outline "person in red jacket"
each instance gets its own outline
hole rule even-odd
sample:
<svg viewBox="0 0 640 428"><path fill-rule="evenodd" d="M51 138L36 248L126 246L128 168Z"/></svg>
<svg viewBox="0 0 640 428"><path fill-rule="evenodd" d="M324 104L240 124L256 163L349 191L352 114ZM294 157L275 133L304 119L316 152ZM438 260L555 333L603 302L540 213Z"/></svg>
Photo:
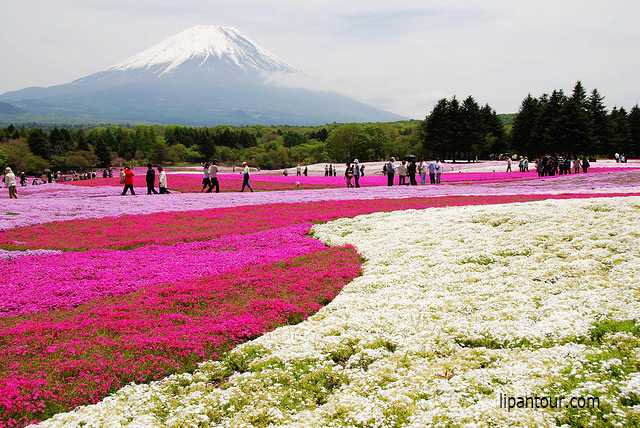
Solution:
<svg viewBox="0 0 640 428"><path fill-rule="evenodd" d="M125 195L128 189L130 189L132 195L136 195L135 194L133 187L133 180L134 174L130 167L125 167L124 174L125 178L124 183L125 185L123 191L121 195Z"/></svg>

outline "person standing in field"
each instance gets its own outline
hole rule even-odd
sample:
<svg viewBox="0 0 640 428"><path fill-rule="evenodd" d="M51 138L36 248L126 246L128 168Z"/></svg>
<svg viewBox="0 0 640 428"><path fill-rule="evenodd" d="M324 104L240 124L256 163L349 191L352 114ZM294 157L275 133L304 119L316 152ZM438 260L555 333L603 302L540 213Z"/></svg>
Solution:
<svg viewBox="0 0 640 428"><path fill-rule="evenodd" d="M395 157L391 157L389 162L386 165L386 172L388 180L388 186L393 186L393 182L395 171L395 166L394 161L395 163Z"/></svg>
<svg viewBox="0 0 640 428"><path fill-rule="evenodd" d="M406 160L402 160L400 165L398 167L398 172L399 180L398 185L404 185L409 183L406 183L407 169Z"/></svg>
<svg viewBox="0 0 640 428"><path fill-rule="evenodd" d="M244 168L242 173L243 177L243 182L241 192L244 192L245 187L249 188L251 192L255 192L254 191L249 183L250 171L248 164L244 161L243 164Z"/></svg>
<svg viewBox="0 0 640 428"><path fill-rule="evenodd" d="M218 179L217 174L219 170L217 165L219 160L215 159L214 158L209 168L210 183L208 188L207 193L211 193L212 190L215 186L216 190L215 193L219 193L219 183Z"/></svg>
<svg viewBox="0 0 640 428"><path fill-rule="evenodd" d="M123 191L121 195L126 195L127 190L131 190L131 195L135 195L134 189L133 186L133 182L134 174L130 167L125 167L124 170L124 183L125 185Z"/></svg>
<svg viewBox="0 0 640 428"><path fill-rule="evenodd" d="M435 165L436 177L436 184L440 184L441 182L441 177L443 169L443 167L439 159L436 159Z"/></svg>
<svg viewBox="0 0 640 428"><path fill-rule="evenodd" d="M354 172L351 163L347 162L346 165L345 176L347 187L348 188L354 187L353 186L351 182L353 175Z"/></svg>
<svg viewBox="0 0 640 428"><path fill-rule="evenodd" d="M420 184L425 186L426 182L426 174L428 169L427 164L424 159L421 159L418 165L417 170L420 176Z"/></svg>
<svg viewBox="0 0 640 428"><path fill-rule="evenodd" d="M407 168L407 172L409 179L410 186L411 185L417 185L417 182L415 177L417 170L416 163L412 160L410 160Z"/></svg>
<svg viewBox="0 0 640 428"><path fill-rule="evenodd" d="M15 175L10 167L5 167L5 175L4 179L5 185L9 191L9 199L18 199L17 191L16 189L17 183Z"/></svg>
<svg viewBox="0 0 640 428"><path fill-rule="evenodd" d="M355 159L354 162L353 173L355 185L356 188L360 188L359 181L359 180L361 173L361 167L360 167L358 159Z"/></svg>
<svg viewBox="0 0 640 428"><path fill-rule="evenodd" d="M148 164L148 169L146 174L147 192L148 195L152 194L158 194L154 187L155 187L155 172L153 168L151 163Z"/></svg>
<svg viewBox="0 0 640 428"><path fill-rule="evenodd" d="M429 163L428 168L430 179L430 184L436 184L436 162L433 160Z"/></svg>
<svg viewBox="0 0 640 428"><path fill-rule="evenodd" d="M159 193L162 194L168 194L170 193L167 188L167 181L166 174L161 166L158 167L159 175L159 181L158 179L159 187Z"/></svg>
<svg viewBox="0 0 640 428"><path fill-rule="evenodd" d="M210 164L209 162L206 162L204 166L202 186L201 193L206 189L204 188L210 187L211 182L210 181L210 174L209 170Z"/></svg>
<svg viewBox="0 0 640 428"><path fill-rule="evenodd" d="M506 172L510 172L512 171L511 162L511 158L508 157L507 160L507 167Z"/></svg>

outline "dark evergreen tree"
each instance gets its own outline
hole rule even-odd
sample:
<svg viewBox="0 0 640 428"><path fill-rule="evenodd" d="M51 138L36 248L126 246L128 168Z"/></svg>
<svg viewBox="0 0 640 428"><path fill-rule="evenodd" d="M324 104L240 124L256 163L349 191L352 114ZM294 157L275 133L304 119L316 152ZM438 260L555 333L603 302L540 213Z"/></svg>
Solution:
<svg viewBox="0 0 640 428"><path fill-rule="evenodd" d="M463 102L460 108L460 140L457 148L460 153L465 155L469 159L477 154L485 152L482 116L479 106L473 97L469 96Z"/></svg>
<svg viewBox="0 0 640 428"><path fill-rule="evenodd" d="M441 99L421 124L420 133L422 140L422 153L419 154L426 159L438 156L445 160L446 153L449 148L449 129L448 115L449 103L447 99Z"/></svg>
<svg viewBox="0 0 640 428"><path fill-rule="evenodd" d="M573 157L588 152L590 146L590 122L588 114L588 102L585 91L579 80L575 85L573 95L564 102L561 108L560 115L556 123L558 134L558 139L557 146L559 151L567 156Z"/></svg>
<svg viewBox="0 0 640 428"><path fill-rule="evenodd" d="M76 146L77 151L90 151L90 150L86 137L86 133L84 129L78 129L74 134L73 138Z"/></svg>
<svg viewBox="0 0 640 428"><path fill-rule="evenodd" d="M44 158L48 158L51 153L49 142L46 134L39 128L35 128L30 131L28 136L27 141L29 148L34 155L40 156Z"/></svg>
<svg viewBox="0 0 640 428"><path fill-rule="evenodd" d="M455 95L448 104L447 115L447 122L449 123L448 136L448 143L450 148L449 150L451 159L455 162L461 155L462 127L462 117L460 104Z"/></svg>
<svg viewBox="0 0 640 428"><path fill-rule="evenodd" d="M640 157L640 107L636 104L630 111L628 116L630 136L630 146L629 153L627 153L628 156L636 158Z"/></svg>
<svg viewBox="0 0 640 428"><path fill-rule="evenodd" d="M629 150L631 147L631 137L628 116L626 110L622 107L618 108L614 107L610 114L611 130L612 135L610 147L611 155L616 152L621 153L628 154Z"/></svg>
<svg viewBox="0 0 640 428"><path fill-rule="evenodd" d="M482 133L484 141L482 145L484 148L484 152L477 154L485 157L490 154L502 153L506 151L506 136L504 124L502 122L494 109L487 104L481 109L482 127Z"/></svg>
<svg viewBox="0 0 640 428"><path fill-rule="evenodd" d="M606 154L609 150L607 148L611 138L611 128L608 113L603 102L604 98L599 93L597 89L594 89L589 97L587 110L590 124L590 144L585 152L591 154Z"/></svg>
<svg viewBox="0 0 640 428"><path fill-rule="evenodd" d="M558 142L561 138L564 131L561 127L561 112L563 104L566 102L566 97L562 90L554 90L550 96L544 95L539 99L540 107L540 111L536 125L535 132L535 138L539 143L539 154L553 154L559 152Z"/></svg>

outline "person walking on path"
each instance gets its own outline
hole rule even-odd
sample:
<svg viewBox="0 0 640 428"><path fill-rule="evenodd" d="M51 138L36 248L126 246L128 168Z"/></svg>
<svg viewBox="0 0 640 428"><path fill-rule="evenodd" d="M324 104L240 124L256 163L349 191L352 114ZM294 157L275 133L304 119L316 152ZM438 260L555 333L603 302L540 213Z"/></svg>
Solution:
<svg viewBox="0 0 640 428"><path fill-rule="evenodd" d="M9 193L9 199L18 199L17 191L16 189L17 183L15 175L10 167L5 167L5 175L4 179L5 185L8 189Z"/></svg>
<svg viewBox="0 0 640 428"><path fill-rule="evenodd" d="M217 174L219 170L217 165L219 160L215 159L214 158L209 168L210 183L208 188L207 193L211 193L214 187L216 188L216 189L215 193L219 193L219 181L217 175Z"/></svg>
<svg viewBox="0 0 640 428"><path fill-rule="evenodd" d="M159 193L162 194L168 194L170 193L167 188L167 181L166 174L161 166L158 167L159 175L159 181L158 179L159 187Z"/></svg>
<svg viewBox="0 0 640 428"><path fill-rule="evenodd" d="M430 179L430 184L436 184L436 162L433 160L429 163L428 168Z"/></svg>
<svg viewBox="0 0 640 428"><path fill-rule="evenodd" d="M131 193L131 195L135 195L134 189L133 186L133 182L134 174L130 167L125 167L124 170L124 183L125 185L122 194L123 196L126 195L127 190L130 189Z"/></svg>
<svg viewBox="0 0 640 428"><path fill-rule="evenodd" d="M209 170L210 164L209 162L206 162L204 166L203 175L203 177L201 193L206 189L204 188L210 187L211 184L210 179L210 174Z"/></svg>
<svg viewBox="0 0 640 428"><path fill-rule="evenodd" d="M511 162L511 158L508 157L507 160L507 167L506 172L512 172Z"/></svg>
<svg viewBox="0 0 640 428"><path fill-rule="evenodd" d="M301 165L299 164L297 164L296 171L296 176L301 176Z"/></svg>
<svg viewBox="0 0 640 428"><path fill-rule="evenodd" d="M303 175L306 177L308 174L308 169L306 165L303 171Z"/></svg>
<svg viewBox="0 0 640 428"><path fill-rule="evenodd" d="M441 177L443 169L443 167L439 160L440 159L436 159L435 165L436 167L436 184L440 184L441 182Z"/></svg>
<svg viewBox="0 0 640 428"><path fill-rule="evenodd" d="M347 162L346 165L345 176L347 187L348 188L354 187L353 186L351 182L354 172L352 165L351 167L351 163Z"/></svg>
<svg viewBox="0 0 640 428"><path fill-rule="evenodd" d="M388 181L388 186L393 186L393 182L395 171L395 166L394 161L395 163L395 157L391 157L389 162L386 165L386 170Z"/></svg>
<svg viewBox="0 0 640 428"><path fill-rule="evenodd" d="M249 183L250 174L250 170L249 167L246 162L243 162L243 164L244 168L242 173L243 177L243 182L241 192L244 192L245 187L249 188L251 192L255 192L254 191Z"/></svg>
<svg viewBox="0 0 640 428"><path fill-rule="evenodd" d="M360 188L359 181L359 179L362 174L362 170L359 164L359 163L358 159L354 159L354 164L353 173L355 185L356 188Z"/></svg>
<svg viewBox="0 0 640 428"><path fill-rule="evenodd" d="M151 163L148 164L148 169L146 174L147 192L148 195L152 194L158 194L154 187L155 187L155 172L153 168Z"/></svg>

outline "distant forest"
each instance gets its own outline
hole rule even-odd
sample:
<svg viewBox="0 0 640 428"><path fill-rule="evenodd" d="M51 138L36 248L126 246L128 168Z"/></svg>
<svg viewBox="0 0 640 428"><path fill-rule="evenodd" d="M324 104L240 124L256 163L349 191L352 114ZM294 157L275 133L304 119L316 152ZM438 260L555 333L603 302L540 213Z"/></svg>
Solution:
<svg viewBox="0 0 640 428"><path fill-rule="evenodd" d="M173 125L97 126L84 125L58 126L10 126L0 129L0 167L10 166L16 171L38 174L47 168L64 171L84 172L92 169L128 165L180 165L201 163L216 157L221 164L237 164L242 161L263 169L279 169L301 164L346 162L358 158L361 162L383 160L393 156L400 159L409 153L426 159L435 158L454 160L485 159L505 153L527 156L532 159L545 154L562 154L566 156L601 156L612 157L615 152L625 153L628 158L640 156L640 109L637 104L628 112L620 106L608 111L603 98L595 88L589 96L579 80L569 97L561 89L535 98L529 95L523 100L518 114L499 115L487 104L480 106L471 95L460 102L456 97L440 100L425 119L388 123L342 124L302 127L253 125L244 127L222 126L197 128Z"/></svg>

